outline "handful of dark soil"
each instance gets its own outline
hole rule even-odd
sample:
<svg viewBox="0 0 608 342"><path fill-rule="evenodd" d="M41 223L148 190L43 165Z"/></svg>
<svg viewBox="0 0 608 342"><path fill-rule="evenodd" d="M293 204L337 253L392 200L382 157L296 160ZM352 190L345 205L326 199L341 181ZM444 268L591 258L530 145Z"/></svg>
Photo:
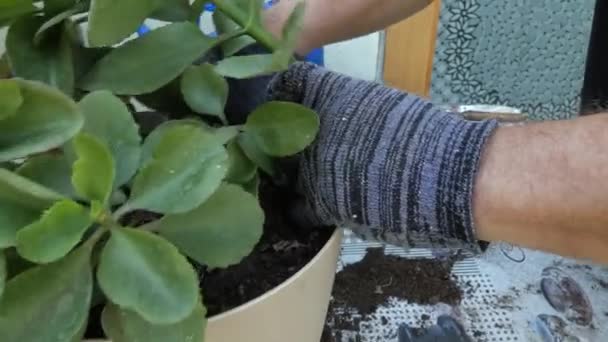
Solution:
<svg viewBox="0 0 608 342"><path fill-rule="evenodd" d="M451 305L458 305L462 298L462 292L451 275L451 271L454 261L450 260L418 259L409 259L384 254L383 248L368 249L366 256L360 262L349 265L336 275L333 293L334 306L356 309L363 316L373 313L378 307L388 303L389 298L391 297L422 305L442 302Z"/></svg>

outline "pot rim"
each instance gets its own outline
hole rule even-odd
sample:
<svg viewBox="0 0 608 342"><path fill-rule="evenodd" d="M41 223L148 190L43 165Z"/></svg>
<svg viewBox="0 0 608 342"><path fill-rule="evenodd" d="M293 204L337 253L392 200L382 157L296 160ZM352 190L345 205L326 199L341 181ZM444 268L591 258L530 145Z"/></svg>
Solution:
<svg viewBox="0 0 608 342"><path fill-rule="evenodd" d="M261 295L232 309L229 310L218 315L213 316L207 319L208 323L223 319L229 316L236 314L253 306L264 300L292 284L298 278L308 271L327 251L336 241L341 239L342 235L342 228L336 228L326 243L312 259L303 267L297 272L277 286Z"/></svg>

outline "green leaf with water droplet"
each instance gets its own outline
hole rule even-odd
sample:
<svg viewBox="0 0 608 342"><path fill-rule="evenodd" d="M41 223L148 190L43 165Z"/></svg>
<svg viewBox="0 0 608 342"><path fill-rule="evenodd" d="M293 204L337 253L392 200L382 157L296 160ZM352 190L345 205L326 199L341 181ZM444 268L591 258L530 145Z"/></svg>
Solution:
<svg viewBox="0 0 608 342"><path fill-rule="evenodd" d="M13 116L17 111L23 102L23 98L22 98L18 83L13 80L0 80L0 120Z"/></svg>
<svg viewBox="0 0 608 342"><path fill-rule="evenodd" d="M223 184L209 199L196 209L184 214L166 215L159 223L158 232L174 244L184 253L198 262L211 267L226 267L238 263L251 252L261 237L263 231L264 213L255 197L238 186L230 184Z"/></svg>
<svg viewBox="0 0 608 342"><path fill-rule="evenodd" d="M0 121L0 162L7 161L50 150L63 144L75 135L82 127L84 120L75 103L69 98L57 90L38 82L32 82L19 79L14 80L19 86L23 102L15 114Z"/></svg>
<svg viewBox="0 0 608 342"><path fill-rule="evenodd" d="M248 182L253 178L257 171L257 167L245 154L242 149L236 141L231 141L227 146L227 151L229 155L229 162L230 164L228 173L225 180L232 183L240 184Z"/></svg>
<svg viewBox="0 0 608 342"><path fill-rule="evenodd" d="M7 282L4 294L0 299L0 329L3 341L52 342L63 342L70 341L77 333L87 319L92 290L92 273L90 263L90 248L80 248L58 262L35 267L21 273Z"/></svg>
<svg viewBox="0 0 608 342"><path fill-rule="evenodd" d="M70 200L64 200L54 204L51 208L47 210L39 220L25 227L17 232L17 250L20 255L30 261L38 263L48 263L53 262L67 255L81 240L84 233L92 223L92 219L89 210Z"/></svg>
<svg viewBox="0 0 608 342"><path fill-rule="evenodd" d="M63 196L51 190L29 180L17 174L4 169L0 169L0 248L4 248L14 246L16 242L16 234L18 230L30 224L38 219L44 210L48 208L55 202L63 199Z"/></svg>
<svg viewBox="0 0 608 342"><path fill-rule="evenodd" d="M148 322L134 312L122 309L115 305L107 304L102 313L102 325L105 332L113 342L131 342L135 341L158 342L203 342L206 323L206 310L199 300L193 312L185 319L175 324L155 325Z"/></svg>
<svg viewBox="0 0 608 342"><path fill-rule="evenodd" d="M164 239L152 233L141 230L124 228L112 230L111 237L101 253L97 276L101 288L110 301L125 309L133 310L147 321L154 324L172 324L181 321L190 315L194 309L199 299L199 293L198 281L196 273L185 257L181 255L177 249Z"/></svg>
<svg viewBox="0 0 608 342"><path fill-rule="evenodd" d="M262 151L270 155L278 157L282 157L296 154L304 149L314 141L319 128L319 118L315 112L301 105L288 102L269 102L260 106L249 116L245 125L245 131L250 134Z"/></svg>
<svg viewBox="0 0 608 342"><path fill-rule="evenodd" d="M107 146L94 136L86 133L81 133L73 140L73 146L78 158L73 166L72 183L78 194L84 198L93 201L98 201L103 204L106 204L112 192L115 175L114 161Z"/></svg>
<svg viewBox="0 0 608 342"><path fill-rule="evenodd" d="M133 176L136 172L140 163L141 153L141 138L139 134L138 127L127 107L121 100L108 91L98 91L89 94L80 101L79 106L85 117L85 122L82 131L93 135L105 143L109 148L115 162L115 187L126 184Z"/></svg>
<svg viewBox="0 0 608 342"><path fill-rule="evenodd" d="M203 65L189 67L182 76L181 85L181 90L185 100L191 109L201 114L207 114L216 116L225 122L224 108L226 104L228 96L228 83L222 76L216 73L213 66L209 64L201 64Z"/></svg>
<svg viewBox="0 0 608 342"><path fill-rule="evenodd" d="M28 158L24 164L18 168L16 172L20 175L39 184L55 191L70 198L77 197L71 182L71 166L63 154L48 153Z"/></svg>
<svg viewBox="0 0 608 342"><path fill-rule="evenodd" d="M135 178L130 199L123 210L144 209L160 213L181 213L189 211L197 207L216 191L226 174L228 166L228 156L224 146L219 143L214 135L194 125L185 124L172 126L167 128L155 148L152 160L146 163Z"/></svg>

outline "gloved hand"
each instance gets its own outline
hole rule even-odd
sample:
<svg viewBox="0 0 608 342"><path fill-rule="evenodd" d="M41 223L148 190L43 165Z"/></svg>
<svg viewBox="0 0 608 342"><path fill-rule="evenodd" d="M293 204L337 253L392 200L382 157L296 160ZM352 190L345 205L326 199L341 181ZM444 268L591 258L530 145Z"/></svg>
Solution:
<svg viewBox="0 0 608 342"><path fill-rule="evenodd" d="M398 335L398 342L471 342L472 340L467 336L465 331L459 323L449 316L445 315L438 317L437 324L430 327L424 333L420 334L415 331L406 324L402 324L399 328Z"/></svg>
<svg viewBox="0 0 608 342"><path fill-rule="evenodd" d="M472 122L454 114L443 111L421 98L371 82L358 80L332 72L308 63L296 63L286 71L273 76L240 82L231 81L232 88L227 113L233 122L242 122L253 108L265 101L275 100L297 102L319 113L321 125L316 141L299 156L297 171L297 191L303 195L303 201L294 208L294 213L304 225L337 225L352 228L365 237L403 246L418 247L451 247L478 250L472 214L473 184L484 143L498 124L494 121ZM239 93L246 94L249 102L238 102ZM264 98L259 89L268 90Z"/></svg>

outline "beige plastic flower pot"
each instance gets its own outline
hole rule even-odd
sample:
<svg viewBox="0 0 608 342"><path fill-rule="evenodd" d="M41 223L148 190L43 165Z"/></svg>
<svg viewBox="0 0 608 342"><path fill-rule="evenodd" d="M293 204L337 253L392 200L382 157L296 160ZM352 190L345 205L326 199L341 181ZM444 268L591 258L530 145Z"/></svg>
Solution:
<svg viewBox="0 0 608 342"><path fill-rule="evenodd" d="M272 290L257 298L234 309L209 319L206 331L205 342L319 342L321 337L335 275L340 246L343 234L342 229L337 229L327 243L313 259L297 273L283 283Z"/></svg>

